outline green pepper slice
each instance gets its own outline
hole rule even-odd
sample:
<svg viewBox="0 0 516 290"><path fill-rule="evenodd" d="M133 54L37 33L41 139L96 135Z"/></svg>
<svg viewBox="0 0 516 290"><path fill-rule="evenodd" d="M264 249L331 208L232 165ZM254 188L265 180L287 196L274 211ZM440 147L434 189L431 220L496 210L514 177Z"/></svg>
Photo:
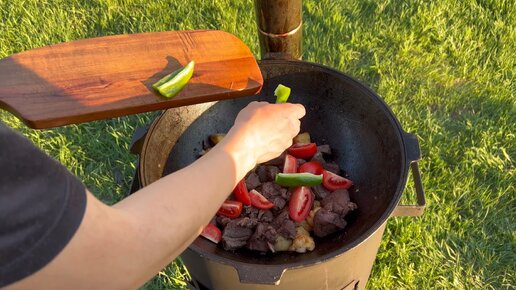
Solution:
<svg viewBox="0 0 516 290"><path fill-rule="evenodd" d="M166 76L152 86L162 95L168 98L171 98L178 94L181 91L191 78L193 74L195 63L194 61L190 61L185 67Z"/></svg>
<svg viewBox="0 0 516 290"><path fill-rule="evenodd" d="M167 75L152 85L152 87L156 90L158 90L159 86L160 86L164 84L170 80L178 74L184 68L180 68L175 71Z"/></svg>
<svg viewBox="0 0 516 290"><path fill-rule="evenodd" d="M277 98L276 99L276 103L286 103L290 95L291 91L292 90L288 87L281 84L279 84L276 89L275 88L274 94Z"/></svg>
<svg viewBox="0 0 516 290"><path fill-rule="evenodd" d="M322 184L323 176L321 175L316 175L309 173L278 173L275 178L275 182L280 185L285 186L293 187L298 186L314 186Z"/></svg>

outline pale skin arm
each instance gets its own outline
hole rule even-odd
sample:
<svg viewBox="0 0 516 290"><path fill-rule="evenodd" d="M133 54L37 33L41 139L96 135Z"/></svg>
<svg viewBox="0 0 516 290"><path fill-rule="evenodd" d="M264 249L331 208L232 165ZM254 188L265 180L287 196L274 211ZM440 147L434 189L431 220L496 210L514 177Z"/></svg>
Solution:
<svg viewBox="0 0 516 290"><path fill-rule="evenodd" d="M135 289L142 285L176 257L199 235L203 227L208 223L239 180L258 163L264 162L277 156L292 144L292 138L299 132L300 124L299 120L306 112L301 105L287 104L275 105L253 102L238 115L234 125L223 140L207 154L189 166L163 178L128 197L111 207L105 205L96 199L91 193L87 192L87 205L84 218L74 237L58 256L42 269L34 274L5 288L7 289Z"/></svg>

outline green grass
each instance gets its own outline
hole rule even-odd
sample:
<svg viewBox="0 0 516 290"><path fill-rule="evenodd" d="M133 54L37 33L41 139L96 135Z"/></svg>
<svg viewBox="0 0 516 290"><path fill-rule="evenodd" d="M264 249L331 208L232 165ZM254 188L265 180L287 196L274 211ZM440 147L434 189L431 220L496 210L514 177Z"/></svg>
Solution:
<svg viewBox="0 0 516 290"><path fill-rule="evenodd" d="M377 91L392 108L406 131L418 133L424 158L421 167L428 204L427 210L422 218L393 218L389 221L368 286L373 289L516 289L516 222L515 215L516 97L516 8L513 1L495 0L450 1L326 0L310 1L304 0L304 59L333 67L355 76ZM258 54L258 43L251 1L77 0L62 1L28 0L0 0L0 58L28 49L65 41L112 34L183 29L222 29L237 35ZM150 122L156 113L146 114L49 130L35 131L28 129L8 113L1 112L2 120L21 132L79 176L100 199L110 204L122 198L128 189L136 158L127 153L133 130ZM186 275L179 261L173 263L145 285L144 289L172 289L185 287L181 281ZM403 202L413 202L414 191L410 181Z"/></svg>

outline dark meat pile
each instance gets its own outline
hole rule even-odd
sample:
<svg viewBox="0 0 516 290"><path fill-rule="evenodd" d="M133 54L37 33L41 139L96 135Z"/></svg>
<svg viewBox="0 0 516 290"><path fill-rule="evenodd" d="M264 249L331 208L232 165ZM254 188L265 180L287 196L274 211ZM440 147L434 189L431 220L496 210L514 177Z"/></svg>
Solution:
<svg viewBox="0 0 516 290"><path fill-rule="evenodd" d="M264 164L259 165L246 176L245 183L248 191L255 190L274 205L269 209L261 209L251 205L244 205L241 214L236 218L230 218L220 215L216 216L216 224L222 231L222 246L227 250L233 250L244 248L261 252L291 251L304 252L313 250L315 246L311 233L318 237L323 237L345 228L347 224L345 217L349 212L356 209L357 205L351 201L348 190L344 189L330 190L322 184L310 188L314 198L313 206L303 222L294 222L289 215L289 200L294 188L283 187L275 183L276 174L281 173L285 159L285 154ZM297 158L297 165L299 166L309 161L318 161L326 171L332 172L338 175L342 173L339 165L331 160L331 149L329 145L319 145L317 149L317 153L307 160Z"/></svg>

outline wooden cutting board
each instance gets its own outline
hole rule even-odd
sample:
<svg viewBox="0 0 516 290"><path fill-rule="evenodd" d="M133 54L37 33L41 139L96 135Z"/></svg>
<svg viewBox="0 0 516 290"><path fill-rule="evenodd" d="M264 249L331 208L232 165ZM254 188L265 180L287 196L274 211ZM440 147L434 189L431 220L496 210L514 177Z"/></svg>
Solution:
<svg viewBox="0 0 516 290"><path fill-rule="evenodd" d="M222 31L208 30L196 30L192 31L173 31L110 36L75 41L48 46L19 53L0 60L0 107L16 115L31 128L47 128L108 118L205 102L252 95L259 92L263 83L262 75L255 59L247 46L235 36ZM187 64L192 59L196 63L193 77L187 85L176 97L169 99L162 97L152 89L151 85L162 77Z"/></svg>

